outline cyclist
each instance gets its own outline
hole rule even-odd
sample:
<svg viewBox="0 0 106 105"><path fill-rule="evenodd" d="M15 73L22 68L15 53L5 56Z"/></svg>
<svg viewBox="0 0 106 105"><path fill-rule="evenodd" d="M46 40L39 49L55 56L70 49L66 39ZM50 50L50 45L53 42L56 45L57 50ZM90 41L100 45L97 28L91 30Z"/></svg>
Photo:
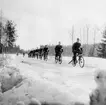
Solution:
<svg viewBox="0 0 106 105"><path fill-rule="evenodd" d="M76 58L77 54L82 54L82 49L80 41L79 43L80 39L78 37L77 40L72 46L72 50L73 54L74 65L76 62Z"/></svg>
<svg viewBox="0 0 106 105"><path fill-rule="evenodd" d="M56 44L55 51L55 61L57 57L59 57L59 61L60 61L62 56L61 56L63 52L63 45L62 47L61 42L59 42L57 46Z"/></svg>
<svg viewBox="0 0 106 105"><path fill-rule="evenodd" d="M42 56L44 56L44 60L47 59L48 54L49 50L47 45L45 45L45 48L44 46L43 51L44 55Z"/></svg>
<svg viewBox="0 0 106 105"><path fill-rule="evenodd" d="M39 53L39 50L37 46L36 52L36 56L38 60Z"/></svg>
<svg viewBox="0 0 106 105"><path fill-rule="evenodd" d="M40 46L39 52L39 56L42 61L43 53L43 46Z"/></svg>
<svg viewBox="0 0 106 105"><path fill-rule="evenodd" d="M17 53L17 57L19 55L18 51Z"/></svg>
<svg viewBox="0 0 106 105"><path fill-rule="evenodd" d="M23 52L23 58L25 56L25 52Z"/></svg>

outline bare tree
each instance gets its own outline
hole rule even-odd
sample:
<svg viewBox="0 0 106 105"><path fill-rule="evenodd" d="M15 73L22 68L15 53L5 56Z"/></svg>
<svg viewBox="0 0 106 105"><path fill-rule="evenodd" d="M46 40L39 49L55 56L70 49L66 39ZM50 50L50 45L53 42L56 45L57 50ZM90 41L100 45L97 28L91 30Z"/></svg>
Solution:
<svg viewBox="0 0 106 105"><path fill-rule="evenodd" d="M89 25L86 25L87 33L87 44L88 46L89 34Z"/></svg>
<svg viewBox="0 0 106 105"><path fill-rule="evenodd" d="M95 44L96 42L95 43L96 37L96 29L94 29L94 46L93 53L95 48Z"/></svg>
<svg viewBox="0 0 106 105"><path fill-rule="evenodd" d="M89 52L89 56L94 56L95 48L95 44L96 32L96 28L93 28L94 35L93 38L93 43L92 47L91 47Z"/></svg>
<svg viewBox="0 0 106 105"><path fill-rule="evenodd" d="M94 39L93 48L93 53L94 55L96 44L95 46L96 42L96 35L99 30L100 32L100 29L96 26L95 25L94 32L94 36L93 41Z"/></svg>
<svg viewBox="0 0 106 105"><path fill-rule="evenodd" d="M85 27L86 27L86 38L85 36L86 40L85 47L85 52L88 57L88 49L87 49L89 38L89 25L87 23Z"/></svg>
<svg viewBox="0 0 106 105"><path fill-rule="evenodd" d="M74 26L72 26L72 44L73 44L74 32Z"/></svg>
<svg viewBox="0 0 106 105"><path fill-rule="evenodd" d="M80 37L82 43L82 38L81 27L80 29Z"/></svg>
<svg viewBox="0 0 106 105"><path fill-rule="evenodd" d="M74 34L74 26L72 26L71 33L69 30L69 33L71 37L72 44L73 44Z"/></svg>
<svg viewBox="0 0 106 105"><path fill-rule="evenodd" d="M83 29L83 43L84 41L84 35L85 37L84 30L84 26Z"/></svg>

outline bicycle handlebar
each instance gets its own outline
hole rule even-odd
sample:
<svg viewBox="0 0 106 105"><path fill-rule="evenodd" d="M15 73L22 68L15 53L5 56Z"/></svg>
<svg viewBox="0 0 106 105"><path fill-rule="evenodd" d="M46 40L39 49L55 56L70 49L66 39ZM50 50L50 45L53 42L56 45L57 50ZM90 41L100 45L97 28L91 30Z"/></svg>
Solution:
<svg viewBox="0 0 106 105"><path fill-rule="evenodd" d="M77 52L77 56L83 56L85 54L81 53L83 54L78 54Z"/></svg>

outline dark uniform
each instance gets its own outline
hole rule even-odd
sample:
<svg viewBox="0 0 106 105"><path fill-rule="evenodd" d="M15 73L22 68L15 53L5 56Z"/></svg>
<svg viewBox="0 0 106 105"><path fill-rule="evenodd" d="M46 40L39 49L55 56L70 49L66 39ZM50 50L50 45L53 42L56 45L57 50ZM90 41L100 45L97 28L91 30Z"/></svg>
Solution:
<svg viewBox="0 0 106 105"><path fill-rule="evenodd" d="M40 59L42 59L43 53L43 48L40 48L39 51L39 55Z"/></svg>
<svg viewBox="0 0 106 105"><path fill-rule="evenodd" d="M75 54L81 54L82 53L82 49L80 49L81 47L81 43L77 42L75 42L72 47L73 56L74 64L76 60L76 56L78 56Z"/></svg>
<svg viewBox="0 0 106 105"><path fill-rule="evenodd" d="M38 60L39 53L39 49L36 49L36 56Z"/></svg>
<svg viewBox="0 0 106 105"><path fill-rule="evenodd" d="M24 58L25 54L23 51L23 56Z"/></svg>
<svg viewBox="0 0 106 105"><path fill-rule="evenodd" d="M59 56L59 60L61 57L61 55L63 51L63 49L62 45L56 45L55 50L55 58Z"/></svg>
<svg viewBox="0 0 106 105"><path fill-rule="evenodd" d="M44 61L48 55L49 50L48 47L44 47L43 49L44 57Z"/></svg>

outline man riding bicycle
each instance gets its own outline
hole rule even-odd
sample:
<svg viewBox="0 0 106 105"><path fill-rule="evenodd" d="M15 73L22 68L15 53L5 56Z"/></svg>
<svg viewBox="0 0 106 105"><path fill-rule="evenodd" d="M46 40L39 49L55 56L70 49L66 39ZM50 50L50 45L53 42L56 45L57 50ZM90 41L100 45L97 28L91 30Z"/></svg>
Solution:
<svg viewBox="0 0 106 105"><path fill-rule="evenodd" d="M39 53L39 50L37 46L37 49L35 51L35 55L38 60Z"/></svg>
<svg viewBox="0 0 106 105"><path fill-rule="evenodd" d="M61 57L63 56L61 56L63 52L63 45L62 47L61 42L59 42L57 46L56 44L55 51L55 59L56 61L57 57L59 57L59 61L61 61Z"/></svg>
<svg viewBox="0 0 106 105"><path fill-rule="evenodd" d="M76 60L77 54L80 55L78 54L82 54L82 49L80 41L79 43L79 38L77 38L77 42L75 42L72 46L73 58L74 64L76 64Z"/></svg>
<svg viewBox="0 0 106 105"><path fill-rule="evenodd" d="M39 53L39 57L42 61L43 53L43 46L40 46Z"/></svg>
<svg viewBox="0 0 106 105"><path fill-rule="evenodd" d="M47 60L49 50L47 45L45 45L45 47L43 49L44 56L44 60Z"/></svg>

